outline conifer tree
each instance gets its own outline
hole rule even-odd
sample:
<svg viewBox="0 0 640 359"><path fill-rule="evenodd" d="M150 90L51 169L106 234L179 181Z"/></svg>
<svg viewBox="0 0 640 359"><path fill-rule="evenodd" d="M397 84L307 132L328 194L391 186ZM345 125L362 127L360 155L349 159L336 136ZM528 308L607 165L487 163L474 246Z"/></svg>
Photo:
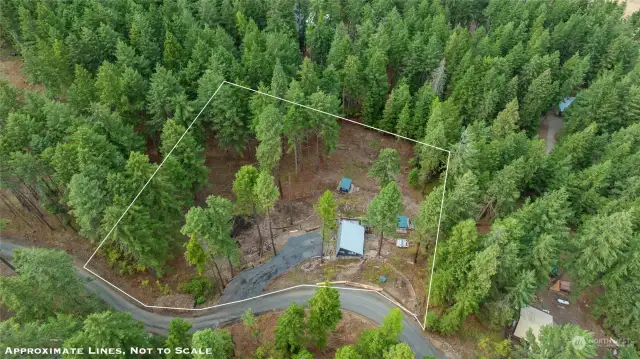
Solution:
<svg viewBox="0 0 640 359"><path fill-rule="evenodd" d="M322 237L321 261L324 261L324 244L332 230L337 230L336 217L337 205L334 199L331 191L327 190L318 198L318 202L314 206L315 211L322 223L322 227L321 231Z"/></svg>
<svg viewBox="0 0 640 359"><path fill-rule="evenodd" d="M276 64L274 68L272 77L271 82L270 90L273 95L280 98L284 98L286 94L288 88L289 82L288 78L283 69L280 59L276 59Z"/></svg>
<svg viewBox="0 0 640 359"><path fill-rule="evenodd" d="M274 256L277 254L274 242L271 217L270 215L275 205L275 201L279 198L279 193L273 182L273 178L269 172L261 171L256 180L255 186L253 190L254 191L253 195L259 212L265 214L269 227L271 243Z"/></svg>
<svg viewBox="0 0 640 359"><path fill-rule="evenodd" d="M309 299L309 315L307 319L307 325L309 333L314 343L318 348L323 349L326 347L329 333L335 331L337 325L342 318L340 298L338 290L330 287L328 282L325 282L323 286L316 289L314 296Z"/></svg>
<svg viewBox="0 0 640 359"><path fill-rule="evenodd" d="M282 315L279 316L277 322L277 326L275 330L275 346L278 351L284 355L289 356L296 353L303 348L304 342L305 322L304 324L305 310L301 305L292 302Z"/></svg>
<svg viewBox="0 0 640 359"><path fill-rule="evenodd" d="M369 177L377 178L381 188L384 188L389 182L393 181L395 176L400 172L400 159L396 150L391 148L385 148L380 151L378 158L373 164L369 170Z"/></svg>
<svg viewBox="0 0 640 359"><path fill-rule="evenodd" d="M365 81L366 91L362 111L366 123L371 124L377 123L380 116L384 101L389 85L387 79L386 67L387 61L386 55L380 49L374 49L364 72L365 76Z"/></svg>
<svg viewBox="0 0 640 359"><path fill-rule="evenodd" d="M546 70L531 83L524 98L521 110L521 119L522 127L531 130L537 122L543 110L547 109L556 95L557 87L557 82L552 82L551 74L551 70Z"/></svg>
<svg viewBox="0 0 640 359"><path fill-rule="evenodd" d="M339 23L336 27L334 35L329 52L328 53L326 62L328 66L333 65L338 71L343 69L348 58L351 54L351 40L348 35L346 26L342 23Z"/></svg>
<svg viewBox="0 0 640 359"><path fill-rule="evenodd" d="M403 80L401 80L397 87L392 90L391 94L387 100L385 105L382 119L379 123L379 127L388 131L393 131L396 127L399 116L404 107L411 102L411 96L408 84Z"/></svg>
<svg viewBox="0 0 640 359"><path fill-rule="evenodd" d="M342 86L342 97L343 111L346 113L350 113L357 103L359 103L361 95L363 94L362 88L363 80L361 73L360 61L357 56L349 55L346 60L343 68L341 72Z"/></svg>
<svg viewBox="0 0 640 359"><path fill-rule="evenodd" d="M416 139L422 138L425 134L426 125L429 118L432 104L437 95L429 83L425 83L418 91L415 97L415 103L413 107L413 114L412 125L410 127L413 131L409 133L408 137Z"/></svg>
<svg viewBox="0 0 640 359"><path fill-rule="evenodd" d="M181 318L177 317L172 320L169 325L169 334L165 343L165 347L171 349L170 353L166 355L168 359L187 359L191 356L187 354L179 354L176 352L176 348L191 348L191 336L188 332L192 326L190 323Z"/></svg>
<svg viewBox="0 0 640 359"><path fill-rule="evenodd" d="M231 239L232 223L232 214L233 204L227 199L217 196L208 196L206 202L206 208L198 207L191 207L185 216L185 223L181 230L181 233L190 237L196 237L201 243L201 245L210 258L217 272L224 289L224 281L215 260L220 257L226 257L233 277L233 262L237 260L238 252L236 242ZM196 262L198 266L200 261ZM190 246L187 246L188 251Z"/></svg>
<svg viewBox="0 0 640 359"><path fill-rule="evenodd" d="M236 212L240 214L253 216L254 222L257 228L259 236L259 253L262 257L263 249L263 241L258 214L256 191L256 185L259 175L259 171L254 167L250 165L245 165L236 173L233 185L233 191L236 197Z"/></svg>
<svg viewBox="0 0 640 359"><path fill-rule="evenodd" d="M289 147L289 151L293 150L295 158L296 174L298 173L299 169L298 165L299 155L298 149L307 132L309 131L309 111L296 105L288 105L288 110L285 115L284 120L283 134L287 137ZM304 93L298 81L292 80L287 91L286 99L295 103L305 103L305 98Z"/></svg>
<svg viewBox="0 0 640 359"><path fill-rule="evenodd" d="M98 100L97 93L95 89L95 83L90 74L86 69L79 65L76 64L74 74L75 74L75 78L68 91L68 100L70 105L79 113L85 113L90 107L91 103Z"/></svg>
<svg viewBox="0 0 640 359"><path fill-rule="evenodd" d="M332 95L319 91L312 94L308 100L311 107L322 112L310 111L309 116L311 130L316 136L316 155L319 163L320 157L319 144L319 140L322 139L324 147L325 154L329 154L336 149L340 130L340 127L334 116L330 115L338 112L339 108L339 99Z"/></svg>
<svg viewBox="0 0 640 359"><path fill-rule="evenodd" d="M518 125L520 122L518 111L518 101L515 97L510 103L508 103L505 109L499 113L492 125L492 129L493 135L497 138L503 138L517 129Z"/></svg>
<svg viewBox="0 0 640 359"><path fill-rule="evenodd" d="M193 359L210 359L212 358L229 359L233 358L234 352L234 344L231 334L226 330L206 328L207 329L196 331L192 337L192 347L197 350L194 350Z"/></svg>
<svg viewBox="0 0 640 359"><path fill-rule="evenodd" d="M324 92L335 96L340 98L342 86L341 85L340 73L333 65L329 65L322 71L322 76L320 80L320 89Z"/></svg>
<svg viewBox="0 0 640 359"><path fill-rule="evenodd" d="M184 50L182 46L178 40L171 31L167 30L165 33L164 47L163 54L163 63L166 68L173 71L180 71L180 68L183 62L183 56Z"/></svg>
<svg viewBox="0 0 640 359"><path fill-rule="evenodd" d="M150 87L147 96L147 109L151 115L151 119L147 122L147 131L157 132L168 118L172 117L173 113L172 99L176 94L181 92L182 90L177 78L172 71L157 64L155 73L151 77Z"/></svg>
<svg viewBox="0 0 640 359"><path fill-rule="evenodd" d="M402 201L402 196L396 183L392 181L387 184L371 202L367 209L367 219L371 224L379 233L380 240L379 238L378 256L380 256L384 237L384 232L390 233L395 229L397 222L397 216L401 214L404 208Z"/></svg>
<svg viewBox="0 0 640 359"><path fill-rule="evenodd" d="M308 96L314 93L318 90L319 81L314 64L307 56L302 62L301 69L297 72L300 79L300 85L305 95Z"/></svg>
<svg viewBox="0 0 640 359"><path fill-rule="evenodd" d="M411 115L411 111L409 105L410 104L406 104L400 113L398 117L398 121L396 125L396 134L407 137L407 136L411 136L417 131L415 130L416 124L412 121L414 120Z"/></svg>

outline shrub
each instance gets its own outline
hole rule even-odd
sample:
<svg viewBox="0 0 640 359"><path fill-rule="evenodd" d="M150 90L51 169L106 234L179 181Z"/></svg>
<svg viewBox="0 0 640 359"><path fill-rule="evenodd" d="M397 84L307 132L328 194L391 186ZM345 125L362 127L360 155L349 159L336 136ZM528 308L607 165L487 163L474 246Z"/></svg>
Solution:
<svg viewBox="0 0 640 359"><path fill-rule="evenodd" d="M183 287L183 292L193 295L197 304L201 304L205 302L207 297L213 293L213 285L209 279L203 276L197 276L190 279Z"/></svg>
<svg viewBox="0 0 640 359"><path fill-rule="evenodd" d="M0 230L4 230L8 225L9 221L10 223L9 219L4 218L0 218Z"/></svg>
<svg viewBox="0 0 640 359"><path fill-rule="evenodd" d="M169 295L171 294L171 290L168 285L169 284L163 284L158 280L156 280L156 284L159 289L163 295Z"/></svg>
<svg viewBox="0 0 640 359"><path fill-rule="evenodd" d="M431 311L432 312L428 312L427 316L426 325L426 329L430 331L437 331L439 328L439 324L440 318L435 312Z"/></svg>
<svg viewBox="0 0 640 359"><path fill-rule="evenodd" d="M419 189L421 185L420 182L420 177L419 170L416 166L409 172L408 177L408 181L411 186L416 189Z"/></svg>

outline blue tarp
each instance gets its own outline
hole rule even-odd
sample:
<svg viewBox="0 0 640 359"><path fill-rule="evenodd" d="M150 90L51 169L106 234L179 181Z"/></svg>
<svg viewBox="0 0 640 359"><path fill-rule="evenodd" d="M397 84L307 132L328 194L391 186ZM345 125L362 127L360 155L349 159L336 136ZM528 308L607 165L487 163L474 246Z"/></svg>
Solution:
<svg viewBox="0 0 640 359"><path fill-rule="evenodd" d="M564 98L560 103L558 107L560 112L564 112L572 103L575 99L575 97L566 97L568 98Z"/></svg>
<svg viewBox="0 0 640 359"><path fill-rule="evenodd" d="M340 182L339 187L340 190L342 191L349 192L352 184L352 180L349 178L343 177Z"/></svg>
<svg viewBox="0 0 640 359"><path fill-rule="evenodd" d="M408 229L409 227L409 218L406 216L397 216L397 228Z"/></svg>

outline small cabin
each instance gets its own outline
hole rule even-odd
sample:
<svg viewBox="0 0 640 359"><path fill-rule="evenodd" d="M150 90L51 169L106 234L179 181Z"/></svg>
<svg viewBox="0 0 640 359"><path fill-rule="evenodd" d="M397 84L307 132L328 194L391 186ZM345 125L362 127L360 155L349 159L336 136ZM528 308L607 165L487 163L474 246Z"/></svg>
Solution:
<svg viewBox="0 0 640 359"><path fill-rule="evenodd" d="M351 192L352 185L353 187L352 180L349 178L343 177L340 182L339 185L338 190L343 193L347 193Z"/></svg>
<svg viewBox="0 0 640 359"><path fill-rule="evenodd" d="M530 306L522 308L521 307L519 320L515 329L514 336L520 339L525 339L529 329L537 340L542 327L546 325L553 325L553 316Z"/></svg>
<svg viewBox="0 0 640 359"><path fill-rule="evenodd" d="M558 115L561 115L566 109L570 107L571 104L575 101L576 97L566 97L559 103L558 108Z"/></svg>

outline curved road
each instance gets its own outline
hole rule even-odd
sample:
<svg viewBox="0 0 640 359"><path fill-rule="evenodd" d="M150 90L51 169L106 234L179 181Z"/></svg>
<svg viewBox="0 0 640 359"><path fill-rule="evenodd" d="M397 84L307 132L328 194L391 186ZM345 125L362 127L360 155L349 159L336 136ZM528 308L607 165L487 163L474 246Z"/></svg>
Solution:
<svg viewBox="0 0 640 359"><path fill-rule="evenodd" d="M285 308L292 302L303 304L314 294L315 288L311 286L301 286L289 290L276 293L258 298L230 304L201 312L195 317L183 317L193 324L193 330L199 330L204 328L213 327L238 320L249 307L256 313ZM81 268L77 267L79 277L91 279L85 284L87 289L98 294L102 300L116 310L131 313L133 318L143 322L147 330L154 333L166 335L169 323L175 317L152 312L135 305L113 289L109 284L100 280L93 280L93 276ZM380 323L385 315L395 306L377 293L339 287L342 308L359 314L375 322ZM429 355L444 358L446 357L434 348L432 344L421 334L422 330L411 317L404 315L403 325L404 329L401 335L401 341L406 342L416 354L416 358L422 358ZM6 241L4 238L0 243L0 252L11 256L14 249L26 247Z"/></svg>

